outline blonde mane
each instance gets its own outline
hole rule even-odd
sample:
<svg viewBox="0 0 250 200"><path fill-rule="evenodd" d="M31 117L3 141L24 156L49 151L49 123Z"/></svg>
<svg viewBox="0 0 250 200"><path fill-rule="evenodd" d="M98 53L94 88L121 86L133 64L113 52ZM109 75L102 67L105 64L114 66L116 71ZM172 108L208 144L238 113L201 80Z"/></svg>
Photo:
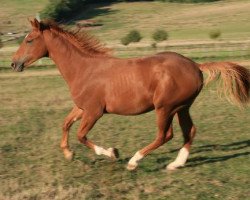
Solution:
<svg viewBox="0 0 250 200"><path fill-rule="evenodd" d="M79 30L74 32L63 28L56 23L52 21L44 21L40 23L42 27L43 30L48 29L53 32L61 36L69 42L78 49L85 54L89 56L102 56L106 57L111 55L111 50L100 43L100 41L86 32L84 31L79 31Z"/></svg>

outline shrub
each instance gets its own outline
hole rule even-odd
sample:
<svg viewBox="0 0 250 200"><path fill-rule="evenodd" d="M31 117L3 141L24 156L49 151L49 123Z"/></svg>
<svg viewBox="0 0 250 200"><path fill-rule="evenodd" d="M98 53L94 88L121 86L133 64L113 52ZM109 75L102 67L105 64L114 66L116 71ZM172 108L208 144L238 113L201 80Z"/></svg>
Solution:
<svg viewBox="0 0 250 200"><path fill-rule="evenodd" d="M221 34L220 30L212 30L211 32L210 30L209 37L212 39L216 39L220 37L221 35Z"/></svg>
<svg viewBox="0 0 250 200"><path fill-rule="evenodd" d="M121 39L121 43L124 45L127 45L131 43L132 42L139 42L142 38L142 37L139 31L135 30L133 30L129 32L126 36Z"/></svg>
<svg viewBox="0 0 250 200"><path fill-rule="evenodd" d="M75 15L75 13L86 5L87 0L49 0L49 3L41 13L41 18L44 19L46 18L53 19L56 21L59 21L64 20L69 18L73 15Z"/></svg>
<svg viewBox="0 0 250 200"><path fill-rule="evenodd" d="M129 40L128 37L124 37L121 39L121 43L126 46L131 42Z"/></svg>
<svg viewBox="0 0 250 200"><path fill-rule="evenodd" d="M157 43L155 42L151 44L151 47L155 49L157 48Z"/></svg>
<svg viewBox="0 0 250 200"><path fill-rule="evenodd" d="M168 33L164 30L157 30L153 33L152 37L156 42L160 42L168 39Z"/></svg>

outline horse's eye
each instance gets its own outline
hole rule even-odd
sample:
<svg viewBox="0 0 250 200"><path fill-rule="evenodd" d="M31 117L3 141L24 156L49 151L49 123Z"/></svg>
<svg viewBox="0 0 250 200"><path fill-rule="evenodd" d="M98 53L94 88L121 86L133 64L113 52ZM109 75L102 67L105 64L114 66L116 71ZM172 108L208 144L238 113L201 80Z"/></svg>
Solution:
<svg viewBox="0 0 250 200"><path fill-rule="evenodd" d="M33 41L33 39L29 40L26 40L26 43L31 44Z"/></svg>

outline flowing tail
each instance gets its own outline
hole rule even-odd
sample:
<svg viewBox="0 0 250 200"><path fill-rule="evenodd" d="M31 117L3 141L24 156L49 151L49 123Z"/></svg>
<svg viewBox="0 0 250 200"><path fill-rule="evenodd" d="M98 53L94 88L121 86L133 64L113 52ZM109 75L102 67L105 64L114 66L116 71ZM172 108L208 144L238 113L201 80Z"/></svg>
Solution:
<svg viewBox="0 0 250 200"><path fill-rule="evenodd" d="M250 71L246 68L236 64L228 62L211 62L209 63L199 64L199 67L201 71L207 73L208 75L207 80L206 78L205 85L206 85L210 82L216 79L221 78L222 82L221 80L222 87L218 87L218 91L223 92L229 101L241 107L245 105L249 102L250 96L249 92L250 88Z"/></svg>

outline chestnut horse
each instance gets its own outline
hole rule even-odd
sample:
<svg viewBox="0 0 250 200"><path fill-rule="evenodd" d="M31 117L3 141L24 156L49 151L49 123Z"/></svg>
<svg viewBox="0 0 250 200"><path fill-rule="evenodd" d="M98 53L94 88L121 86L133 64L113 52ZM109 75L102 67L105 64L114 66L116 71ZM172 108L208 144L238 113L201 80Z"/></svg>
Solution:
<svg viewBox="0 0 250 200"><path fill-rule="evenodd" d="M91 141L87 139L87 134L92 128L99 118L106 113L113 113L121 115L137 115L155 110L157 117L157 123L158 131L155 140L147 146L136 152L134 156L129 160L127 169L133 170L138 166L138 162L148 154L170 140L173 136L172 121L175 114L177 114L184 138L184 145L180 150L176 160L166 167L171 170L184 166L189 155L191 145L195 135L196 130L189 113L190 107L201 90L204 82L202 72L208 72L208 81L214 80L219 74L223 81L223 87L218 88L223 91L240 105L248 104L249 96L250 75L249 70L239 65L227 62L215 62L203 64L198 64L191 60L181 55L171 52L165 52L150 56L138 58L124 59L116 58L109 54L109 49L104 48L96 39L85 33L73 33L58 26L57 24L49 22L39 22L35 19L30 22L33 29L25 38L20 47L13 57L12 68L16 71L21 71L35 61L42 57L49 56L55 63L69 87L73 101L76 105L66 119L63 128L63 134L61 145L65 158L72 159L72 153L69 148L68 141L69 129L73 122L81 118L80 126L77 134L79 141L94 151L98 155L105 155L112 158L117 158L118 154L117 150L113 148L106 149L95 144Z"/></svg>

